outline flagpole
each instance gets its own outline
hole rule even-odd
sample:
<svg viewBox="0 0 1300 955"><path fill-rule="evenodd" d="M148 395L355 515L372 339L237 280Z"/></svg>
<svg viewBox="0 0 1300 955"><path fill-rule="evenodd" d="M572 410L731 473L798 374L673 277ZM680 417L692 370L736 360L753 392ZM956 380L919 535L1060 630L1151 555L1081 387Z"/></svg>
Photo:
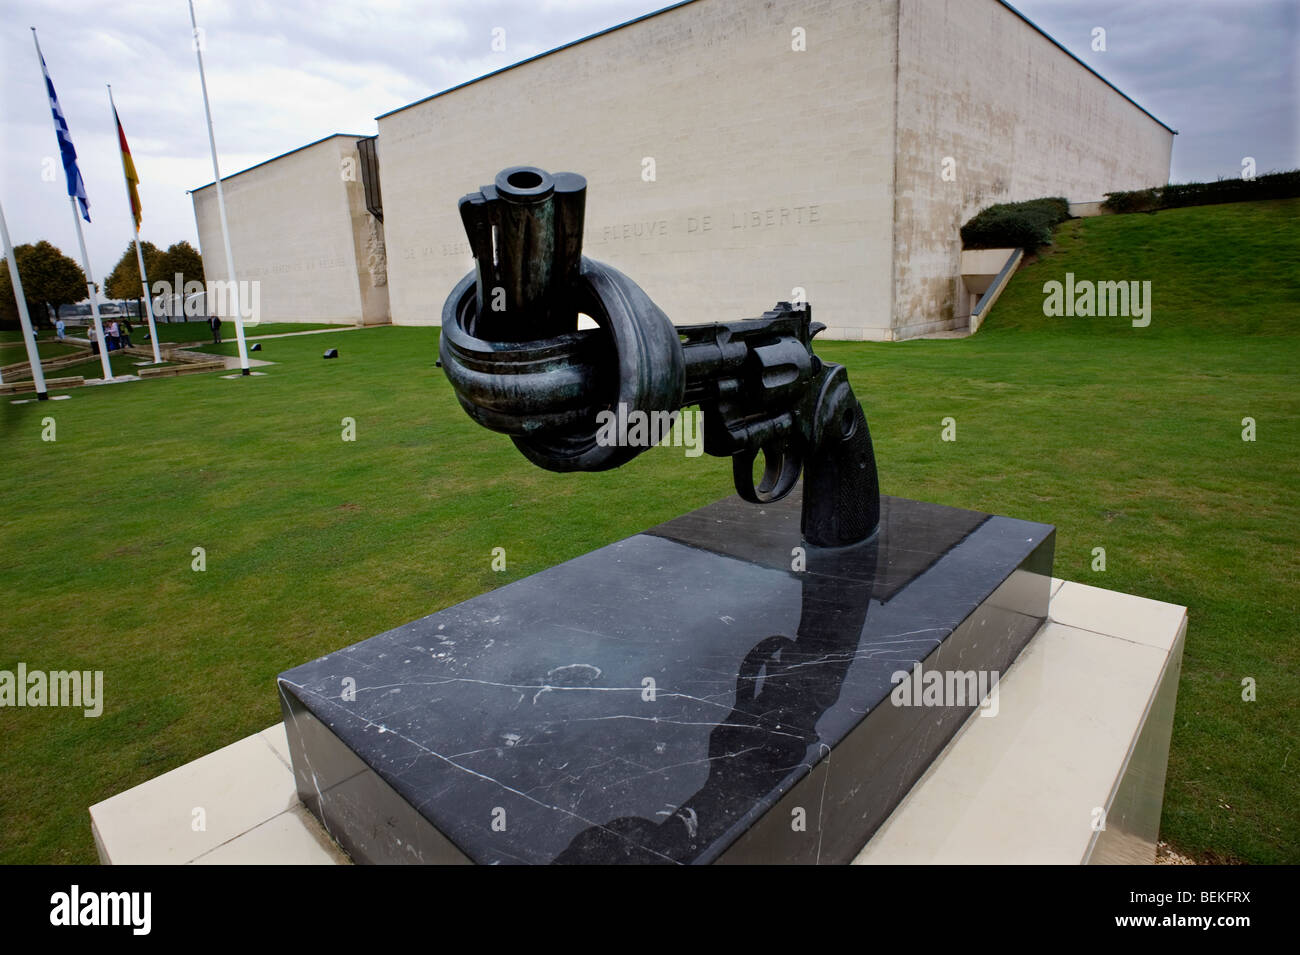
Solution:
<svg viewBox="0 0 1300 955"><path fill-rule="evenodd" d="M76 196L70 194L69 197L78 239L91 309L96 338L98 342L101 362L105 380L110 382L113 378L97 302L97 296L90 267L82 230ZM31 27L34 42L45 83L47 74L35 27ZM57 142L59 130L52 111L52 124L54 122ZM62 153L62 143L59 149Z"/></svg>
<svg viewBox="0 0 1300 955"><path fill-rule="evenodd" d="M26 347L33 378L36 395L39 400L48 400L45 379L41 365L25 296L22 287L16 260L2 206L0 206L0 237L2 237L4 254L7 261L13 288L17 302L21 331Z"/></svg>
<svg viewBox="0 0 1300 955"><path fill-rule="evenodd" d="M136 210L132 202L130 181L127 176L126 161L126 154L122 153L122 164L129 209L133 224L133 236L147 316L150 338L153 350L155 364L161 363L155 323L144 261L139 236L139 230L135 217ZM120 131L120 120L116 112L110 84L106 84L110 98L110 104L114 117L116 129Z"/></svg>
<svg viewBox="0 0 1300 955"><path fill-rule="evenodd" d="M247 354L241 303L236 276L219 165L212 118L205 79L199 30L194 13L193 0L188 1L193 31L193 41L198 63L206 116L218 206L231 292L224 299L235 303L234 316L241 374L247 376L251 373Z"/></svg>
<svg viewBox="0 0 1300 955"><path fill-rule="evenodd" d="M73 214L81 257L85 274L96 336L99 344L101 363L106 381L113 380L113 375L110 363L97 302L97 293L91 271L77 204L76 197L69 197Z"/></svg>

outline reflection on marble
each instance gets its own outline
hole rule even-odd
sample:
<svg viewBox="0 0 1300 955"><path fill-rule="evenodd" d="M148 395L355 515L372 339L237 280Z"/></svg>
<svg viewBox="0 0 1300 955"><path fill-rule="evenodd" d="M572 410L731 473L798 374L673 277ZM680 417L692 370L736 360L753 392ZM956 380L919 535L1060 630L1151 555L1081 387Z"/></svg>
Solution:
<svg viewBox="0 0 1300 955"><path fill-rule="evenodd" d="M892 675L911 668L1004 671L1046 616L1054 537L1051 526L885 497L880 534L854 548L800 551L798 493L762 508L729 499L281 674L279 689L301 798L357 861L516 863L583 862L843 862L851 860L976 704L908 708L891 704Z"/></svg>

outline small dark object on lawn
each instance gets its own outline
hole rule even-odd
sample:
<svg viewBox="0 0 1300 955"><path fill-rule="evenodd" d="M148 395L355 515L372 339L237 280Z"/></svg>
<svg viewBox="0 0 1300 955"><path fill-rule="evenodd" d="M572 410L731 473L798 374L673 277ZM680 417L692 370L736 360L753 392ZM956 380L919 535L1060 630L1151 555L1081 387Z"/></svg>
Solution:
<svg viewBox="0 0 1300 955"><path fill-rule="evenodd" d="M337 349L331 348L325 352L323 357L327 359L338 358L338 353Z"/></svg>
<svg viewBox="0 0 1300 955"><path fill-rule="evenodd" d="M258 351L262 350L262 346L260 342L256 342L251 345L250 351Z"/></svg>

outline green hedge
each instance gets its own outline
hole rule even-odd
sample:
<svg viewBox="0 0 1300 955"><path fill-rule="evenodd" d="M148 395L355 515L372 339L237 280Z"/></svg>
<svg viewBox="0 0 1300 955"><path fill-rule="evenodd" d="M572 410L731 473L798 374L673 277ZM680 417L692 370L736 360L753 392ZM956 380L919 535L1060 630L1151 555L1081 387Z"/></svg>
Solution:
<svg viewBox="0 0 1300 955"><path fill-rule="evenodd" d="M1070 217L1068 200L1060 197L1052 197L1021 202L997 204L984 209L961 227L962 248L973 249L1018 247L1024 249L1027 254L1036 251L1040 246L1051 244L1053 228Z"/></svg>
<svg viewBox="0 0 1300 955"><path fill-rule="evenodd" d="M1254 180L1232 179L1221 179L1211 182L1172 184L1150 189L1107 193L1102 207L1114 213L1142 212L1173 208L1224 203L1300 197L1300 169L1257 176Z"/></svg>
<svg viewBox="0 0 1300 955"><path fill-rule="evenodd" d="M1150 189L1108 193L1102 204L1103 208L1115 213L1132 213L1153 211L1161 207L1160 198L1160 189Z"/></svg>

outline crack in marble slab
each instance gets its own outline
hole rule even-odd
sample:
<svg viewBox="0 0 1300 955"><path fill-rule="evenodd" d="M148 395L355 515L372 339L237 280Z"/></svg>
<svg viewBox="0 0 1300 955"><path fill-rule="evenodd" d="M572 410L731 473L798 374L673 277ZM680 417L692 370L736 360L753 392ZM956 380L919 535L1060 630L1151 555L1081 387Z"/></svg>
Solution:
<svg viewBox="0 0 1300 955"><path fill-rule="evenodd" d="M545 809L560 813L615 837L640 849L673 864L682 864L650 847L636 842L602 824L559 806L551 805L492 777L464 766L447 757L400 733L350 710L330 699L324 697L322 701L343 711L372 727L378 728L382 733L389 733L433 757L462 772L495 785ZM306 690L302 685L288 684L299 690ZM317 783L318 796L320 791ZM324 806L322 797L322 811Z"/></svg>
<svg viewBox="0 0 1300 955"><path fill-rule="evenodd" d="M613 715L594 717L576 717L547 725L563 724L573 722L589 722L620 719L636 720L673 725L711 727L725 727L743 729L761 729L769 733L799 739L803 738L802 734L785 733L757 725L729 723L725 722L721 723L676 720L663 717L636 716L628 714L617 714ZM761 720L766 714L754 714Z"/></svg>

